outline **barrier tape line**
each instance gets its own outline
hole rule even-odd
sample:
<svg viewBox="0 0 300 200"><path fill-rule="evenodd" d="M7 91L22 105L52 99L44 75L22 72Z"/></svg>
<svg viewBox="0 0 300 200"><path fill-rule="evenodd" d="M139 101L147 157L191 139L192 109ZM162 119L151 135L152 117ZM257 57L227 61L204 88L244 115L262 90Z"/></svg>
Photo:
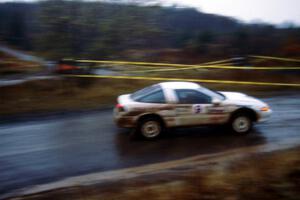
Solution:
<svg viewBox="0 0 300 200"><path fill-rule="evenodd" d="M207 63L197 64L200 65L209 65L214 64L227 63L232 61L234 59L230 58L228 59L220 60L216 61L206 62Z"/></svg>
<svg viewBox="0 0 300 200"><path fill-rule="evenodd" d="M121 61L103 60L82 60L78 59L80 60L75 60L73 61L84 63L93 63L110 64L121 64L138 65L147 66L151 65L152 66L163 66L180 67L195 66L195 65L180 64L164 63L143 62L141 62L125 61ZM208 65L228 62L232 61L232 58L228 59L221 60L208 62L200 64L197 65L197 66L202 65ZM69 59L65 59L63 60L67 60Z"/></svg>
<svg viewBox="0 0 300 200"><path fill-rule="evenodd" d="M162 63L141 62L120 61L101 60L75 60L76 62L87 63L91 63L110 64L118 64L131 65L150 66L157 66L176 67L180 67L184 68L193 67L199 67L203 68L211 66L210 64L225 62L225 61L232 60L230 59L225 59L227 60L216 61L205 63L199 65L183 64ZM235 67L238 68L244 68L242 67ZM222 67L221 65L220 67ZM299 68L300 70L300 67Z"/></svg>
<svg viewBox="0 0 300 200"><path fill-rule="evenodd" d="M75 60L76 62L87 63L93 63L110 64L116 64L133 65L150 66L159 66L182 67L186 67L191 65L174 64L166 63L160 63L142 62L138 62L122 61L118 61L100 60Z"/></svg>
<svg viewBox="0 0 300 200"><path fill-rule="evenodd" d="M234 66L230 66L210 65L199 65L181 64L161 63L140 62L118 61L90 60L75 60L75 61L84 63L88 62L93 63L112 64L123 64L132 65L151 66L157 66L176 67L181 67L177 69L155 69L150 71L157 71L155 70L161 71L165 71L163 70L170 71L185 70L201 68L226 69L238 69L267 70L300 70L300 67L248 67L242 66L244 67ZM144 72L144 69L143 71L140 72Z"/></svg>
<svg viewBox="0 0 300 200"><path fill-rule="evenodd" d="M129 65L148 66L156 66L173 67L178 67L187 69L188 68L193 68L197 67L202 68L211 68L210 65L211 64L223 63L219 66L215 66L212 68L223 68L222 64L225 62L232 60L233 59L225 59L227 60L223 60L217 61L209 62L197 65L185 64L181 64L163 63L159 63L143 62L139 62L121 61L101 60L75 60L76 62L85 63L91 63L110 64L120 64ZM235 67L233 68L240 69L238 68L243 69L243 67ZM300 70L300 67L299 68Z"/></svg>
<svg viewBox="0 0 300 200"><path fill-rule="evenodd" d="M300 62L300 60L298 59L293 59L287 58L277 57L265 56L255 55L251 55L248 57L257 58L264 59L279 60L283 61L296 62Z"/></svg>
<svg viewBox="0 0 300 200"><path fill-rule="evenodd" d="M198 66L182 68L164 69L156 69L131 71L130 72L138 73L143 72L156 72L173 71L189 70L196 69L231 69L244 70L242 69L255 70L300 70L300 67L263 67L245 67L227 66L222 66L216 65L218 66L209 65L211 66Z"/></svg>
<svg viewBox="0 0 300 200"><path fill-rule="evenodd" d="M179 78L154 77L132 76L118 76L100 75L65 75L65 77L69 77L88 78L98 78L117 79L121 79L140 80L144 80L163 81L183 81L194 82L209 83L213 83L232 84L249 85L268 86L281 86L296 87L300 87L300 84L294 83L279 83L265 82L261 82L241 81L237 81L223 80L219 80L199 79Z"/></svg>
<svg viewBox="0 0 300 200"><path fill-rule="evenodd" d="M228 58L230 59L226 59L208 62L195 65L174 64L164 63L159 63L141 62L137 62L121 61L101 60L74 60L74 61L82 63L91 63L110 64L120 64L131 65L142 66L143 68L147 68L147 69L163 71L166 69L161 67L166 66L171 67L168 69L172 69L171 71L177 68L173 68L175 67L181 67L185 69L189 68L185 66L190 66L194 68L194 66L198 66L202 68L203 65L208 65L217 64L220 66L226 66L230 63L231 65L232 58ZM136 70L130 71L130 70L127 72L134 73L144 72L147 70ZM65 60L70 60L68 59L62 59Z"/></svg>
<svg viewBox="0 0 300 200"><path fill-rule="evenodd" d="M93 63L110 64L127 64L132 65L141 66L144 68L148 68L145 70L136 70L128 71L126 72L135 73L146 72L149 68L150 73L152 70L164 71L164 70L168 71L170 69L174 70L179 68L174 68L173 64L166 63L149 63L151 64L149 67L148 63L149 64L148 62L137 62L119 61L112 61L106 60L108 61L94 60L75 60L76 62L80 62L84 63L89 62ZM193 66L201 66L206 65L217 64L220 66L227 66L230 62L232 59L231 57L230 59L226 59L208 62L196 65L190 65ZM175 63L176 67L181 67L185 69L189 69L180 64L176 64ZM168 65L168 70L167 70L160 65L156 65L157 64L163 64L163 66L164 66ZM67 59L66 59L64 60L69 60ZM169 65L171 65L173 66L169 66ZM153 64L154 64L154 66L152 65Z"/></svg>

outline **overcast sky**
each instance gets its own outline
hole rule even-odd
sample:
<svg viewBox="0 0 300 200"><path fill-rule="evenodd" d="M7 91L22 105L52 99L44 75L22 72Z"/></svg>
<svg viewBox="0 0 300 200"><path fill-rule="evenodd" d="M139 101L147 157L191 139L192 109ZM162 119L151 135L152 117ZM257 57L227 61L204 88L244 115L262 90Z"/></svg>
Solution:
<svg viewBox="0 0 300 200"><path fill-rule="evenodd" d="M300 25L300 0L161 0L162 2L166 2L170 4L186 5L198 8L204 12L219 14L223 15L230 16L240 19L247 22L256 21L261 21L278 24L289 21Z"/></svg>

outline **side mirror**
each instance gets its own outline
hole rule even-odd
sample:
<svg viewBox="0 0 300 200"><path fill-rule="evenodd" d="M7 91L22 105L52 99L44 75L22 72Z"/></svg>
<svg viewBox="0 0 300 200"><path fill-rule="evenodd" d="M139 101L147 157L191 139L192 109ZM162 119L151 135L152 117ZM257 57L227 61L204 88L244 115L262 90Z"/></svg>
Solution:
<svg viewBox="0 0 300 200"><path fill-rule="evenodd" d="M212 104L215 106L219 106L220 105L222 101L220 99L214 98L212 100Z"/></svg>

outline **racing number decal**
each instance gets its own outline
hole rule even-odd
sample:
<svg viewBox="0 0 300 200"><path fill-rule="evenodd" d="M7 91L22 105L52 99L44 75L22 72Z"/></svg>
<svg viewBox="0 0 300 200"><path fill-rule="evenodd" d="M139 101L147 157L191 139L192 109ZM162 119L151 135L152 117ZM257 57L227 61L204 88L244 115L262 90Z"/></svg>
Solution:
<svg viewBox="0 0 300 200"><path fill-rule="evenodd" d="M202 108L201 105L197 104L199 105L193 105L193 112L196 114L200 114L202 112Z"/></svg>

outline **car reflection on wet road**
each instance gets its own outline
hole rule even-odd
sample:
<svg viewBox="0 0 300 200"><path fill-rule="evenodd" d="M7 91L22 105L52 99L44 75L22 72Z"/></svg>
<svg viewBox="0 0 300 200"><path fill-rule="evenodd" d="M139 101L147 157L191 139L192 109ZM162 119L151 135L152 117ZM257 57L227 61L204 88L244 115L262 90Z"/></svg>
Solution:
<svg viewBox="0 0 300 200"><path fill-rule="evenodd" d="M193 128L172 130L159 140L153 141L132 140L129 135L130 131L123 129L118 129L113 123L111 110L87 113L76 116L58 117L54 119L44 119L32 121L0 124L0 194L8 193L14 190L38 184L46 183L72 176L135 166L172 160L200 154L215 153L237 148L260 145L277 147L274 149L281 149L287 145L294 146L300 144L300 94L285 96L279 96L262 99L273 108L274 113L270 121L256 126L254 130L248 135L243 136L224 133L220 128Z"/></svg>

